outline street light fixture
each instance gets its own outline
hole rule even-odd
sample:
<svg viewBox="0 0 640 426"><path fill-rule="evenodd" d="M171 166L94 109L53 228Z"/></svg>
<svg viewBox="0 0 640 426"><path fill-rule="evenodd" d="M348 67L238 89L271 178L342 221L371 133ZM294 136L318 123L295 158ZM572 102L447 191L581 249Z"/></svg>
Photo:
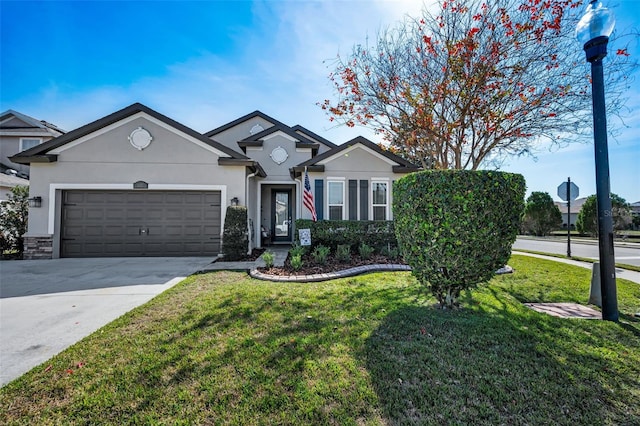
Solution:
<svg viewBox="0 0 640 426"><path fill-rule="evenodd" d="M598 218L599 253L602 303L602 320L618 321L619 317L617 301L613 237L612 207L610 196L610 179L608 153L603 68L602 60L607 54L607 48L608 38L613 31L615 20L613 14L598 1L592 0L578 24L576 30L576 36L583 45L587 60L591 65L595 157L596 191Z"/></svg>

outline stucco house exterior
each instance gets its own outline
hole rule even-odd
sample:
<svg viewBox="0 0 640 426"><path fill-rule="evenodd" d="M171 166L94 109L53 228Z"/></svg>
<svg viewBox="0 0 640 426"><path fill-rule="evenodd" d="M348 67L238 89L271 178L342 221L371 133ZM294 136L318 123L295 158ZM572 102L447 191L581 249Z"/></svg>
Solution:
<svg viewBox="0 0 640 426"><path fill-rule="evenodd" d="M65 131L50 123L43 120L39 120L22 113L12 110L6 110L0 116L0 173L13 175L23 179L29 179L29 166L25 164L15 163L10 160L10 158L20 152L41 144L65 133Z"/></svg>
<svg viewBox="0 0 640 426"><path fill-rule="evenodd" d="M256 111L202 134L141 104L137 103L11 157L12 162L31 166L30 197L40 197L41 207L30 208L28 232L25 236L25 258L128 256L207 256L220 254L225 210L232 201L247 206L250 248L262 246L261 229L269 230L274 243L291 243L295 238L294 222L296 218L312 218L302 202L305 168L310 180L318 219L373 220L392 220L392 181L419 168L360 136L339 146L298 125L290 127L260 112Z"/></svg>

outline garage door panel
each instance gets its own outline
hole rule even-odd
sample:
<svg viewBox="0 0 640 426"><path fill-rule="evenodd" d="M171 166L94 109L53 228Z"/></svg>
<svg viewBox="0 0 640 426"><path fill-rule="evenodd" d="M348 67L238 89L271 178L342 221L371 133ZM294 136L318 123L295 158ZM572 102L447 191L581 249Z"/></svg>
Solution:
<svg viewBox="0 0 640 426"><path fill-rule="evenodd" d="M220 252L220 234L221 212L219 192L140 191L73 191L63 191L62 232L61 253L62 257L139 256L176 256L215 255Z"/></svg>
<svg viewBox="0 0 640 426"><path fill-rule="evenodd" d="M142 207L136 208L129 208L125 207L124 209L123 207L124 214L124 218L125 216L127 220L134 220L143 221L145 218L145 209L141 208ZM119 219L122 219L123 215L119 215Z"/></svg>
<svg viewBox="0 0 640 426"><path fill-rule="evenodd" d="M183 213L184 213L182 209L173 208L169 208L164 211L165 213L165 218L168 220L182 220L183 218Z"/></svg>

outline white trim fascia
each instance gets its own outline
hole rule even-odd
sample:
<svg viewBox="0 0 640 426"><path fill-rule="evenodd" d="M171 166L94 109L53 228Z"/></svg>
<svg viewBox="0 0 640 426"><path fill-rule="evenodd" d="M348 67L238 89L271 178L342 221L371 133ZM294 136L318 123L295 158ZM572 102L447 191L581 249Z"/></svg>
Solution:
<svg viewBox="0 0 640 426"><path fill-rule="evenodd" d="M265 149L262 147L246 147L247 152L252 151L262 151Z"/></svg>
<svg viewBox="0 0 640 426"><path fill-rule="evenodd" d="M299 140L285 133L281 130L279 130L275 132L264 137L260 138L260 140L265 141L266 141L273 138L277 136L281 136L290 141L295 142Z"/></svg>
<svg viewBox="0 0 640 426"><path fill-rule="evenodd" d="M132 183L118 184L94 184L72 183L49 183L48 216L48 233L52 235L55 233L55 219L56 205L55 201L56 191L63 190L134 190ZM227 185L221 185L167 184L149 184L149 189L134 189L137 191L160 190L176 190L193 191L197 190L204 191L221 191L221 238L224 227L225 215L224 213L230 202L226 201L227 197Z"/></svg>
<svg viewBox="0 0 640 426"><path fill-rule="evenodd" d="M370 181L390 181L390 178L388 177L372 177L371 176Z"/></svg>
<svg viewBox="0 0 640 426"><path fill-rule="evenodd" d="M48 152L50 154L57 155L86 141L106 133L135 120L139 118L143 118L197 145L202 148L215 154L220 157L229 157L229 155L181 131L141 111L95 131L91 133L59 147Z"/></svg>
<svg viewBox="0 0 640 426"><path fill-rule="evenodd" d="M359 143L356 143L348 148L321 161L316 164L321 165L325 165L330 162L340 157L345 155L358 148L361 148L385 162L391 165L399 165L399 163L391 160L385 156L379 153L374 151L367 147Z"/></svg>
<svg viewBox="0 0 640 426"><path fill-rule="evenodd" d="M4 130L0 132L0 136L11 137L38 137L43 138L47 137L51 139L52 138L56 137L56 135L49 132L39 131L12 131L14 132Z"/></svg>
<svg viewBox="0 0 640 426"><path fill-rule="evenodd" d="M329 176L325 178L328 182L330 180L337 181L346 181L346 177L331 177Z"/></svg>
<svg viewBox="0 0 640 426"><path fill-rule="evenodd" d="M311 152L311 148L296 148L296 152L299 153L309 153Z"/></svg>

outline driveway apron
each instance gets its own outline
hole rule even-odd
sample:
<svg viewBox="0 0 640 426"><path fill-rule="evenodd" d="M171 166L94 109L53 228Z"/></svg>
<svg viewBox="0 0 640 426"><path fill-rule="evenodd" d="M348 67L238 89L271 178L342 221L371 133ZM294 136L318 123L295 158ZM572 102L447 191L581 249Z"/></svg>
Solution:
<svg viewBox="0 0 640 426"><path fill-rule="evenodd" d="M206 257L185 257L181 258L116 258L62 259L0 262L0 382L2 386L33 368L132 309L143 304L193 273L205 269L213 259Z"/></svg>

